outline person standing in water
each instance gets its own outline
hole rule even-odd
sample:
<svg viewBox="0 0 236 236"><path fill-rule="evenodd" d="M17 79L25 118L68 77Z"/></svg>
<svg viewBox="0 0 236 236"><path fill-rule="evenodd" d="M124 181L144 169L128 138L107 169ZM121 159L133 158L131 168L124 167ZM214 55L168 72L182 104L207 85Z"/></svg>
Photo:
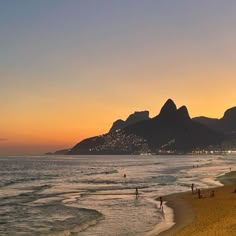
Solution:
<svg viewBox="0 0 236 236"><path fill-rule="evenodd" d="M160 195L159 199L160 203L160 208L163 212L163 199Z"/></svg>
<svg viewBox="0 0 236 236"><path fill-rule="evenodd" d="M139 193L138 190L137 186L135 191L136 197L137 200L138 198Z"/></svg>
<svg viewBox="0 0 236 236"><path fill-rule="evenodd" d="M194 184L192 182L191 186L192 194L194 194Z"/></svg>

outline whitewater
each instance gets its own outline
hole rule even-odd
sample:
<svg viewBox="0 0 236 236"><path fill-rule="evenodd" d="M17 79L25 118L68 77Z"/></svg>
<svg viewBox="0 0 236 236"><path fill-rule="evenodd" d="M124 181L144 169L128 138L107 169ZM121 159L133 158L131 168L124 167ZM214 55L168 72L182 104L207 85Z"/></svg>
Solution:
<svg viewBox="0 0 236 236"><path fill-rule="evenodd" d="M235 169L236 155L181 155L161 156L157 155L117 156L88 156L30 156L0 157L0 235L4 236L17 235L31 236L52 235L107 236L145 236L157 226L163 227L164 221L173 224L173 212L164 205L164 211L159 210L159 203L155 198L172 193L190 191L192 182L198 188L216 187L221 185L215 178ZM138 199L135 194L136 187L139 193Z"/></svg>

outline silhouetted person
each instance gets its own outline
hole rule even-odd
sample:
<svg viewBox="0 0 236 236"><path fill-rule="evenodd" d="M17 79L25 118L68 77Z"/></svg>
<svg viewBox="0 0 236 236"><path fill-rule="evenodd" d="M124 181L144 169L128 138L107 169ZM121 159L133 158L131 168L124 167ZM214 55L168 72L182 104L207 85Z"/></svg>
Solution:
<svg viewBox="0 0 236 236"><path fill-rule="evenodd" d="M126 178L126 174L124 174L124 178Z"/></svg>
<svg viewBox="0 0 236 236"><path fill-rule="evenodd" d="M163 199L160 195L159 199L160 203L160 209L163 210Z"/></svg>
<svg viewBox="0 0 236 236"><path fill-rule="evenodd" d="M200 199L202 197L201 192L200 188L199 190L198 188L198 198Z"/></svg>
<svg viewBox="0 0 236 236"><path fill-rule="evenodd" d="M192 194L194 194L194 184L192 182L191 186Z"/></svg>
<svg viewBox="0 0 236 236"><path fill-rule="evenodd" d="M214 197L215 195L214 189L213 191L212 189L210 196L210 197Z"/></svg>
<svg viewBox="0 0 236 236"><path fill-rule="evenodd" d="M135 191L136 197L137 200L138 198L139 193L138 190L137 186Z"/></svg>

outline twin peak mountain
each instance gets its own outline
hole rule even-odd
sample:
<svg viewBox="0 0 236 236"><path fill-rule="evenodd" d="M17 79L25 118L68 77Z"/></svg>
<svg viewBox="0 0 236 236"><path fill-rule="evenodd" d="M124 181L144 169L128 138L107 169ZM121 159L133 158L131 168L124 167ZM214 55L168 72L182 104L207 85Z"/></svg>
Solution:
<svg viewBox="0 0 236 236"><path fill-rule="evenodd" d="M227 122L224 121L224 117L221 119L213 119L205 117L199 117L191 119L186 106L181 106L178 110L175 104L171 99L168 99L157 116L150 118L148 111L135 112L128 117L125 121L121 120L118 120L114 122L109 132L99 136L89 138L82 141L77 144L71 149L66 152L66 154L129 154L152 153L183 153L210 148L220 148L225 141L231 140L236 129L236 107L229 109L227 113L231 113L227 119L231 121L233 127L229 127ZM228 129L226 133L224 127L225 123Z"/></svg>
<svg viewBox="0 0 236 236"><path fill-rule="evenodd" d="M150 118L149 117L149 111L139 111L141 112L136 112L132 114L124 121L120 119L114 122L109 132L115 131L119 129L124 129L125 127L139 122L142 121L152 119ZM180 116L185 117L188 119L190 119L186 106L184 106L180 107L177 111L177 108L174 102L170 99L169 98L162 108L160 114L158 115L167 116L171 116L178 113L179 115Z"/></svg>

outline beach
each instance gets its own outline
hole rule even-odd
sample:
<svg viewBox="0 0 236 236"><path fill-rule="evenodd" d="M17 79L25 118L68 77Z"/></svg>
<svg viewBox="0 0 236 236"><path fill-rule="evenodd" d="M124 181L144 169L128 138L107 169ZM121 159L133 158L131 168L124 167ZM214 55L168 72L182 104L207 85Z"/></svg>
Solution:
<svg viewBox="0 0 236 236"><path fill-rule="evenodd" d="M236 188L236 171L232 171L218 178L218 180L225 186L214 188L202 189L201 192L202 197L199 199L197 194L192 194L191 191L184 193L174 194L164 197L167 202L167 206L172 208L174 211L174 217L175 225L171 228L157 235L160 236L169 236L173 235L178 236L207 236L211 235L226 236L236 236L236 194L234 191ZM210 196L212 191L214 189L214 196L212 197Z"/></svg>

